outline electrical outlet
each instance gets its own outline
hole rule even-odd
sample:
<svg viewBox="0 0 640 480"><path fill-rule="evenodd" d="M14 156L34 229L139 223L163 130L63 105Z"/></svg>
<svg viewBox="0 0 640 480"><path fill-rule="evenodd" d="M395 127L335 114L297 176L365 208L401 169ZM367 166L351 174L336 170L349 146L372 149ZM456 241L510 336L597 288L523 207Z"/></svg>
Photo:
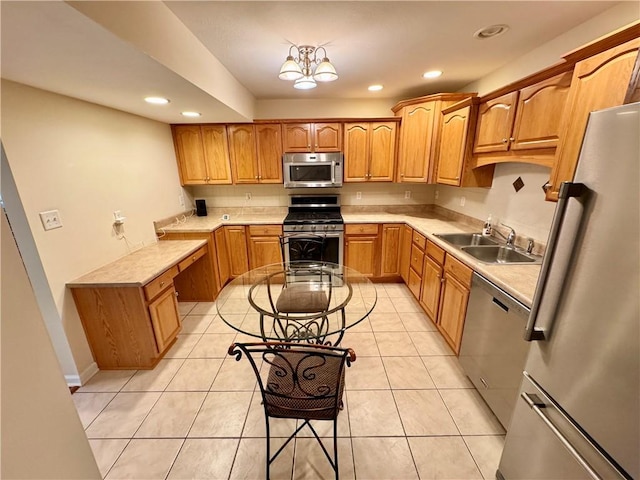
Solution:
<svg viewBox="0 0 640 480"><path fill-rule="evenodd" d="M59 212L58 210L53 210L49 211L40 212L39 214L43 227L45 231L63 227Z"/></svg>
<svg viewBox="0 0 640 480"><path fill-rule="evenodd" d="M356 199L358 200L362 199L362 193L360 192L356 192Z"/></svg>
<svg viewBox="0 0 640 480"><path fill-rule="evenodd" d="M439 197L439 191L437 190L435 190L435 199L437 200Z"/></svg>
<svg viewBox="0 0 640 480"><path fill-rule="evenodd" d="M246 192L248 193L245 193L245 199L246 201L250 201L252 198L252 194L250 192Z"/></svg>
<svg viewBox="0 0 640 480"><path fill-rule="evenodd" d="M466 202L466 199L463 195L460 199L460 206L463 207L464 207Z"/></svg>
<svg viewBox="0 0 640 480"><path fill-rule="evenodd" d="M404 198L406 199L410 199L411 197L411 191L405 191Z"/></svg>
<svg viewBox="0 0 640 480"><path fill-rule="evenodd" d="M122 225L124 222L126 217L122 216L121 211L119 210L117 210L113 212L114 220L114 224L118 225Z"/></svg>

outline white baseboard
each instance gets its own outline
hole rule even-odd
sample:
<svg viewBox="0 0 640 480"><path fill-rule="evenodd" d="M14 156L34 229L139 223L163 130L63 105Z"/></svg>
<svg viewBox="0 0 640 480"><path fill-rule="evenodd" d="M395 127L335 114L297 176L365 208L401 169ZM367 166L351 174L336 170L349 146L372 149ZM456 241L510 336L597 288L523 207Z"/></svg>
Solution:
<svg viewBox="0 0 640 480"><path fill-rule="evenodd" d="M92 362L85 370L78 375L65 375L65 379L68 386L82 386L99 371L96 363Z"/></svg>

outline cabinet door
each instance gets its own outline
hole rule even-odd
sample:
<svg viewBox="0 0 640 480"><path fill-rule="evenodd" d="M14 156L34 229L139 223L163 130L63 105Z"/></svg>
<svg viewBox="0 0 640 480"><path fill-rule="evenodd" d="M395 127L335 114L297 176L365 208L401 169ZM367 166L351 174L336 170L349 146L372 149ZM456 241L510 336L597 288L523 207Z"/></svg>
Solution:
<svg viewBox="0 0 640 480"><path fill-rule="evenodd" d="M187 185L206 184L207 174L203 144L202 132L199 125L173 125L173 137L182 185Z"/></svg>
<svg viewBox="0 0 640 480"><path fill-rule="evenodd" d="M340 123L315 123L313 129L314 135L313 152L338 152L342 151L342 129Z"/></svg>
<svg viewBox="0 0 640 480"><path fill-rule="evenodd" d="M225 231L225 227L221 227L214 231L216 251L218 271L218 277L220 288L222 288L227 283L231 276L230 270L229 257L227 246Z"/></svg>
<svg viewBox="0 0 640 480"><path fill-rule="evenodd" d="M345 265L356 270L365 276L370 277L376 276L376 256L377 252L376 248L377 240L377 236L346 236L345 241Z"/></svg>
<svg viewBox="0 0 640 480"><path fill-rule="evenodd" d="M159 353L163 352L166 348L176 336L181 327L176 298L175 291L173 287L167 289L155 300L148 306L153 328L155 338Z"/></svg>
<svg viewBox="0 0 640 480"><path fill-rule="evenodd" d="M546 200L557 200L560 183L573 179L588 118L590 112L619 105L623 103L638 53L640 39L636 39L577 63L575 67L561 125L561 138L556 154L556 159L551 174L551 187L547 192ZM611 166L615 168L614 158Z"/></svg>
<svg viewBox="0 0 640 480"><path fill-rule="evenodd" d="M425 256L422 280L422 288L420 298L420 302L428 315L435 324L438 320L438 310L442 285L443 267L435 261L430 256Z"/></svg>
<svg viewBox="0 0 640 480"><path fill-rule="evenodd" d="M347 123L345 126L345 134L344 153L345 157L344 178L344 182L365 182L368 178L369 142L369 123Z"/></svg>
<svg viewBox="0 0 640 480"><path fill-rule="evenodd" d="M224 125L203 125L201 126L207 175L207 184L232 184L232 179L226 128Z"/></svg>
<svg viewBox="0 0 640 480"><path fill-rule="evenodd" d="M402 228L402 233L400 249L400 260L399 258L400 266L400 274L405 284L409 284L409 273L411 256L411 252L413 232L412 228L404 224Z"/></svg>
<svg viewBox="0 0 640 480"><path fill-rule="evenodd" d="M394 179L396 151L397 124L394 122L376 122L370 124L369 156L368 181L384 182L382 181L390 182Z"/></svg>
<svg viewBox="0 0 640 480"><path fill-rule="evenodd" d="M246 125L230 125L227 127L229 142L229 150L232 168L233 181L235 184L248 183L258 183L258 168L255 143L254 127L251 123Z"/></svg>
<svg viewBox="0 0 640 480"><path fill-rule="evenodd" d="M312 151L312 128L311 124L306 123L302 124L283 124L284 133L283 136L283 147L285 152L308 152Z"/></svg>
<svg viewBox="0 0 640 480"><path fill-rule="evenodd" d="M255 125L256 143L256 148L258 164L258 174L260 183L283 183L282 158L283 149L282 146L282 130L280 124L261 124Z"/></svg>
<svg viewBox="0 0 640 480"><path fill-rule="evenodd" d="M413 268L409 268L408 279L407 285L409 289L417 300L420 296L422 277L418 273L413 270Z"/></svg>
<svg viewBox="0 0 640 480"><path fill-rule="evenodd" d="M281 250L279 237L270 236L264 237L257 237L251 236L249 239L249 246L250 268L252 269L266 265L275 264L282 264L282 259Z"/></svg>
<svg viewBox="0 0 640 480"><path fill-rule="evenodd" d="M437 173L437 183L456 186L460 186L463 166L464 166L468 127L469 118L471 110L470 106L445 114L442 120L441 139Z"/></svg>
<svg viewBox="0 0 640 480"><path fill-rule="evenodd" d="M423 183L427 182L429 169L429 159L431 150L433 126L436 106L436 102L427 102L429 103L407 106L403 113L401 129L401 147L398 173L400 182L412 182Z"/></svg>
<svg viewBox="0 0 640 480"><path fill-rule="evenodd" d="M520 90L510 149L515 150L538 148L556 148L559 140L560 122L571 82L572 72L567 72Z"/></svg>
<svg viewBox="0 0 640 480"><path fill-rule="evenodd" d="M474 148L474 153L507 151L509 146L518 96L518 92L516 91L488 101L480 104Z"/></svg>
<svg viewBox="0 0 640 480"><path fill-rule="evenodd" d="M387 225L383 225L382 242L382 251L381 274L382 276L399 274L400 258L400 247L402 232L402 226L398 224L391 224Z"/></svg>
<svg viewBox="0 0 640 480"><path fill-rule="evenodd" d="M449 273L444 273L444 283L438 321L438 329L456 354L458 355L461 341L469 294L469 290L465 286Z"/></svg>
<svg viewBox="0 0 640 480"><path fill-rule="evenodd" d="M229 256L230 270L231 276L235 277L243 274L247 272L249 268L245 226L224 226L225 236Z"/></svg>

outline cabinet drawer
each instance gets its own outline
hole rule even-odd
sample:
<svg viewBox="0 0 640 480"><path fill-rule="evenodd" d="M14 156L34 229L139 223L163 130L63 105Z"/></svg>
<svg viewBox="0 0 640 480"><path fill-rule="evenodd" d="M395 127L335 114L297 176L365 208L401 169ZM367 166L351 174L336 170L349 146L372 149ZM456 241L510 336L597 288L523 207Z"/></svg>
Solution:
<svg viewBox="0 0 640 480"><path fill-rule="evenodd" d="M182 272L202 257L207 254L208 250L206 245L205 245L185 259L178 264L178 268L179 272Z"/></svg>
<svg viewBox="0 0 640 480"><path fill-rule="evenodd" d="M249 236L282 236L282 225L249 225Z"/></svg>
<svg viewBox="0 0 640 480"><path fill-rule="evenodd" d="M470 288L473 270L455 258L450 255L446 255L446 261L445 259L444 269L445 273L448 273L453 276L466 286Z"/></svg>
<svg viewBox="0 0 640 480"><path fill-rule="evenodd" d="M417 245L423 252L424 250L427 242L426 237L422 235L414 230L412 240L414 245Z"/></svg>
<svg viewBox="0 0 640 480"><path fill-rule="evenodd" d="M434 260L441 265L443 265L445 261L445 251L434 243L429 241L426 247L426 254Z"/></svg>
<svg viewBox="0 0 640 480"><path fill-rule="evenodd" d="M416 273L413 269L409 269L409 278L408 287L417 300L420 296L421 283L422 279L421 276Z"/></svg>
<svg viewBox="0 0 640 480"><path fill-rule="evenodd" d="M165 289L171 285L174 277L178 275L179 271L178 266L175 265L166 271L144 286L145 295L147 300L151 300Z"/></svg>
<svg viewBox="0 0 640 480"><path fill-rule="evenodd" d="M345 227L345 234L350 235L366 234L371 235L378 235L378 224L346 224Z"/></svg>
<svg viewBox="0 0 640 480"><path fill-rule="evenodd" d="M412 245L411 251L410 266L418 275L422 275L423 267L424 254L416 245Z"/></svg>

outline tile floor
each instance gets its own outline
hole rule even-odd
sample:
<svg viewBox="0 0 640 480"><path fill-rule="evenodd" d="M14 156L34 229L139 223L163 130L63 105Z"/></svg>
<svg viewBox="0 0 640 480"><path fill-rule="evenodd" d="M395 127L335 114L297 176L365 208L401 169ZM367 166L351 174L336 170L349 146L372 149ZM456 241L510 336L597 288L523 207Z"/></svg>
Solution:
<svg viewBox="0 0 640 480"><path fill-rule="evenodd" d="M101 371L72 395L102 474L105 479L264 479L265 434L264 418L255 378L245 358L238 362L225 354L232 341L256 341L231 330L215 313L214 303L180 303L184 326L176 344L153 371ZM377 284L378 304L370 317L346 333L342 345L355 349L357 360L347 372L345 407L339 418L339 463L341 478L363 480L456 479L493 479L503 445L504 430L462 372L456 358L403 284ZM271 468L272 478L293 480L334 478L318 444L306 432L289 445ZM295 426L295 421L282 420L272 426L272 444L279 445ZM331 436L330 423L324 422L321 435Z"/></svg>

